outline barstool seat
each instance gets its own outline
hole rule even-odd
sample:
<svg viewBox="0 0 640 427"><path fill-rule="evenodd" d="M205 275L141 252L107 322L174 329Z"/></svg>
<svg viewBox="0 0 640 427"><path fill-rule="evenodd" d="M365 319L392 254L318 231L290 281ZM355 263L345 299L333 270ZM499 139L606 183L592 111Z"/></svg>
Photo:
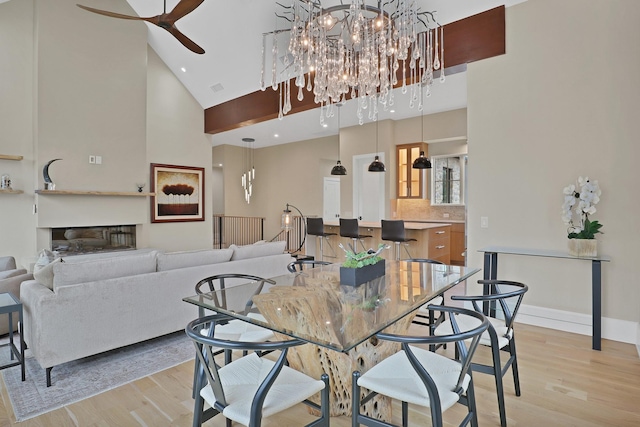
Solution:
<svg viewBox="0 0 640 427"><path fill-rule="evenodd" d="M417 239L411 238L406 238L405 232L404 221L402 220L381 220L381 239L387 241L393 241L396 246L396 260L400 260L400 245L401 243L405 245L405 249L409 258L412 258L407 248L408 242L417 241Z"/></svg>
<svg viewBox="0 0 640 427"><path fill-rule="evenodd" d="M340 218L340 236L343 237L351 238L353 241L352 249L355 254L357 251L357 243L359 240L362 247L366 252L366 249L362 240L365 238L370 238L374 236L370 235L359 234L359 228L358 219L346 219Z"/></svg>
<svg viewBox="0 0 640 427"><path fill-rule="evenodd" d="M320 260L322 261L324 256L323 247L323 243L326 238L327 243L331 249L335 258L335 250L331 246L328 240L329 236L337 235L337 233L329 233L324 231L324 224L322 218L313 218L307 217L307 234L320 237Z"/></svg>

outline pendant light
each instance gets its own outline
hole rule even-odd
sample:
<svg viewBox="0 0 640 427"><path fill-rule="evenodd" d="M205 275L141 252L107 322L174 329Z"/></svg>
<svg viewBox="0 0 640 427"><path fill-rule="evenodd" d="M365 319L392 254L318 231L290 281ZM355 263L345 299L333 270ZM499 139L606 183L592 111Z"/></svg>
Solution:
<svg viewBox="0 0 640 427"><path fill-rule="evenodd" d="M335 104L338 109L338 114L337 112L338 118L338 159L336 164L331 171L331 175L337 175L342 176L347 174L346 168L342 165L339 159L340 155L340 108L342 105L342 103L337 103Z"/></svg>
<svg viewBox="0 0 640 427"><path fill-rule="evenodd" d="M429 159L425 155L424 151L420 150L420 156L415 159L413 163L412 168L419 169L431 169L432 165ZM422 111L421 122L422 130L421 137L421 141L424 142L424 108Z"/></svg>
<svg viewBox="0 0 640 427"><path fill-rule="evenodd" d="M378 151L378 118L376 114L376 154L373 162L369 165L368 170L370 172L385 172L385 165L379 160L379 156L377 155Z"/></svg>

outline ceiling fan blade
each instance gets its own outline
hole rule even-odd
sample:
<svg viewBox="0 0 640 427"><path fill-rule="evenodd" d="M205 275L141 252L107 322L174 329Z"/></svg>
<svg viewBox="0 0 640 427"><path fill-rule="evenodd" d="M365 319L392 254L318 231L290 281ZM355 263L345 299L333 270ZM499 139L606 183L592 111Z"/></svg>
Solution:
<svg viewBox="0 0 640 427"><path fill-rule="evenodd" d="M135 16L125 15L108 11L101 10L82 5L78 4L77 5L77 6L85 10L102 15L116 18L134 20L143 20L146 18L143 18Z"/></svg>
<svg viewBox="0 0 640 427"><path fill-rule="evenodd" d="M174 25L169 28L165 28L168 32L172 34L175 38L187 48L195 53L199 54L203 54L206 52L202 48L178 30Z"/></svg>
<svg viewBox="0 0 640 427"><path fill-rule="evenodd" d="M180 2L176 5L172 11L167 14L167 19L173 22L178 20L191 12L197 8L205 0L180 0Z"/></svg>

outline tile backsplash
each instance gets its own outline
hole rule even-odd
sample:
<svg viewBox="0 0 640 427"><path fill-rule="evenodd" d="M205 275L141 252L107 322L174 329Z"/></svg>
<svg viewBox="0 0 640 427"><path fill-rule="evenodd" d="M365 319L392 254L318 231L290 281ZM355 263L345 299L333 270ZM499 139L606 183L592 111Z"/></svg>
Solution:
<svg viewBox="0 0 640 427"><path fill-rule="evenodd" d="M392 207L391 211L395 218L410 220L441 220L445 219L456 220L465 220L465 206L431 206L429 199L397 199L392 201L391 205ZM447 218L445 214L449 215Z"/></svg>

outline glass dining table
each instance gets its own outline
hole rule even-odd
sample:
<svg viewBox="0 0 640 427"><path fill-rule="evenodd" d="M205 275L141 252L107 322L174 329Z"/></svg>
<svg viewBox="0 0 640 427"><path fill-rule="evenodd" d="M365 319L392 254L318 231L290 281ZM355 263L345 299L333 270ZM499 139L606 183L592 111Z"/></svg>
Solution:
<svg viewBox="0 0 640 427"><path fill-rule="evenodd" d="M481 270L480 269L457 266L401 261L386 261L385 275L356 287L340 284L340 264L332 264L271 278L275 283L251 282L184 298L186 302L270 329L276 332L306 341L312 345L297 346L289 350L288 359L290 366L318 378L325 372L329 375L331 383L331 415L351 415L351 374L355 369L364 372L381 360L398 351L398 343L380 342L374 337L378 332L403 333L407 331L418 308ZM365 411L382 419L391 419L390 402L381 399L367 403Z"/></svg>

